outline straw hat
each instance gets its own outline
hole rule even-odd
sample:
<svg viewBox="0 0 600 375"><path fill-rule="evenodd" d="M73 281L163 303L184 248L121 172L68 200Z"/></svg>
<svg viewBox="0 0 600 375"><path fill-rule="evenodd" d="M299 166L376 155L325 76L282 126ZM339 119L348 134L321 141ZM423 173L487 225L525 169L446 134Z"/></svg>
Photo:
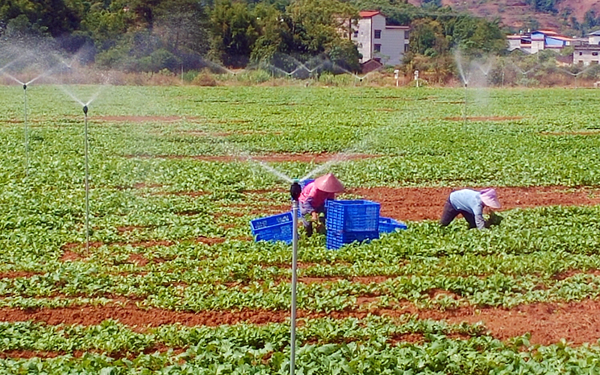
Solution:
<svg viewBox="0 0 600 375"><path fill-rule="evenodd" d="M314 182L315 187L319 190L329 193L339 193L344 191L344 186L332 173L328 173L328 174L318 177Z"/></svg>
<svg viewBox="0 0 600 375"><path fill-rule="evenodd" d="M498 200L497 195L495 189L491 188L490 188L485 189L480 191L482 201L486 206L497 209L501 207L501 205L499 201Z"/></svg>

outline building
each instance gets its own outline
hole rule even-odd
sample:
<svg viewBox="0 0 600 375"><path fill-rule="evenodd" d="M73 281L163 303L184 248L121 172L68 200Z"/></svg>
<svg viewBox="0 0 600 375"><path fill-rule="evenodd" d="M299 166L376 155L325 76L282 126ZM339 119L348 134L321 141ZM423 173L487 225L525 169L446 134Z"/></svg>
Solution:
<svg viewBox="0 0 600 375"><path fill-rule="evenodd" d="M587 66L600 63L600 30L588 34L588 39L581 42L574 46L573 59L573 63L582 65Z"/></svg>
<svg viewBox="0 0 600 375"><path fill-rule="evenodd" d="M554 50L558 52L566 47L574 44L575 40L572 38L561 35L556 32L549 30L536 30L530 33L526 34L508 35L507 39L509 43L509 51L519 49L526 53L534 54L542 50Z"/></svg>
<svg viewBox="0 0 600 375"><path fill-rule="evenodd" d="M384 65L397 65L401 64L405 54L408 50L409 46L409 26L397 26L387 25L386 18L378 11L361 11L359 20L357 24L352 26L352 31L350 38L357 46L359 53L362 55L361 64L365 64L371 60L373 60Z"/></svg>

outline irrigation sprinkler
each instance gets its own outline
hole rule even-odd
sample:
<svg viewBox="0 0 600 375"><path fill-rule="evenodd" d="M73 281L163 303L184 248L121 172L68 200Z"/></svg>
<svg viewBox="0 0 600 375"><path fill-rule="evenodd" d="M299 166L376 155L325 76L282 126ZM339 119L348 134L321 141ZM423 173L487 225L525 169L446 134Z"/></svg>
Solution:
<svg viewBox="0 0 600 375"><path fill-rule="evenodd" d="M48 70L50 71L45 72L26 82L24 82L8 73L9 72L2 72L5 76L11 79L23 87L24 118L24 133L25 163L25 176L28 177L29 164L29 140L28 117L28 106L27 89L30 84L36 81L40 78L48 74L52 70ZM0 71L1 71L5 68L1 68Z"/></svg>
<svg viewBox="0 0 600 375"><path fill-rule="evenodd" d="M463 114L464 126L466 126L467 120L467 99L468 87L468 83L466 80L464 83L465 92L464 90L464 107Z"/></svg>
<svg viewBox="0 0 600 375"><path fill-rule="evenodd" d="M86 251L89 251L89 235L90 237L89 208L89 152L88 129L88 106L84 104L83 108L84 118L84 126L85 160L85 200L86 218L85 222L86 228Z"/></svg>
<svg viewBox="0 0 600 375"><path fill-rule="evenodd" d="M291 307L291 327L290 350L290 375L295 375L295 360L296 338L296 317L297 313L296 308L297 272L298 235L298 216L299 204L298 200L302 189L297 179L290 186L290 192L292 200L292 231L293 235L292 240L293 245L292 256L292 264Z"/></svg>
<svg viewBox="0 0 600 375"><path fill-rule="evenodd" d="M28 122L28 111L27 88L27 84L25 83L23 84L24 100L24 123L25 145L25 152L26 156L25 171L25 176L28 177L29 163L29 145Z"/></svg>

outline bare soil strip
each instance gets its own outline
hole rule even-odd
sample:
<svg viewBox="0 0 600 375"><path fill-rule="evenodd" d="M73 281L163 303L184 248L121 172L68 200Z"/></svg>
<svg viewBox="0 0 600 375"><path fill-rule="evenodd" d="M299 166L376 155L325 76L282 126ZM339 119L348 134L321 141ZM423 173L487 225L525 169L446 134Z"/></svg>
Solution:
<svg viewBox="0 0 600 375"><path fill-rule="evenodd" d="M265 162L276 162L274 163L289 162L318 163L323 163L334 159L337 154L327 153L271 153L273 154L253 155L246 157L239 155L123 155L129 158L148 158L171 159L191 159L205 161L223 162L244 161L251 160ZM355 160L381 157L381 155L367 154L357 154L348 154L344 155L345 160Z"/></svg>
<svg viewBox="0 0 600 375"><path fill-rule="evenodd" d="M522 117L516 116L474 116L472 117L467 117L466 120L469 121L507 121L518 120L522 119ZM445 117L444 120L455 121L463 121L466 119L463 117ZM465 103L463 102L455 102L458 103Z"/></svg>
<svg viewBox="0 0 600 375"><path fill-rule="evenodd" d="M106 122L128 122L135 123L158 122L175 122L183 120L199 120L199 118L194 116L146 116L124 115L119 116L103 116L93 117L93 121Z"/></svg>
<svg viewBox="0 0 600 375"><path fill-rule="evenodd" d="M373 188L356 188L349 191L366 199L381 203L381 215L401 220L435 220L439 218L449 194L453 191L461 188L401 187L397 188L381 187ZM517 208L527 208L558 205L567 206L583 206L600 204L600 188L571 188L560 186L536 186L534 187L500 187L496 188L503 210ZM482 189L476 187L472 189Z"/></svg>
<svg viewBox="0 0 600 375"><path fill-rule="evenodd" d="M406 313L415 314L421 319L445 320L451 323L467 322L472 323L483 322L490 334L499 339L503 340L529 333L533 344L549 345L564 339L573 345L596 342L600 337L600 301L587 300L582 302L574 302L561 304L551 303L538 303L519 306L513 309L465 307L447 311L429 310L420 310L408 304L401 309L392 310L386 309L367 311L347 311L327 313L313 313L299 310L298 317L322 318L326 316L338 319L350 317L363 318L370 314L396 317ZM130 303L123 306L109 305L101 307L89 306L51 309L23 310L12 308L0 308L0 321L10 322L25 321L38 321L53 325L64 324L96 325L107 319L117 320L126 325L133 326L139 329L177 323L189 326L213 326L246 322L256 324L278 323L285 322L289 317L289 311L246 310L236 311L202 311L197 313L177 312L153 308L143 310Z"/></svg>
<svg viewBox="0 0 600 375"><path fill-rule="evenodd" d="M558 132L560 131L552 132L543 132L539 133L542 135L555 136L561 136L578 135L589 136L596 135L600 135L600 130L595 129L591 129L589 130L582 130L566 131Z"/></svg>

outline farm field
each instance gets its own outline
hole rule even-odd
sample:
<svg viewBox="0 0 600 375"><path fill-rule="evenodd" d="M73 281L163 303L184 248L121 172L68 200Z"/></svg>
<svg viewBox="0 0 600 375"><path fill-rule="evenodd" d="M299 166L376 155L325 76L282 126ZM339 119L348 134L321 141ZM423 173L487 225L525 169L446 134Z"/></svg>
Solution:
<svg viewBox="0 0 600 375"><path fill-rule="evenodd" d="M301 178L316 170L335 173L347 186L343 198L380 201L382 215L407 222L408 229L365 244L352 244L335 251L325 250L325 236L300 237L298 302L299 312L297 374L405 374L600 373L600 132L597 91L589 89L464 89L346 87L164 87L30 86L25 107L23 88L5 85L0 92L0 308L0 373L104 374L289 374L291 247L282 243L253 242L248 221L290 210L289 184L276 175ZM484 231L468 230L464 219L440 229L436 221L452 188L497 186L502 207L502 224ZM84 171L84 119L82 107L64 91L83 101L98 95L89 107L90 243L86 246Z"/></svg>

